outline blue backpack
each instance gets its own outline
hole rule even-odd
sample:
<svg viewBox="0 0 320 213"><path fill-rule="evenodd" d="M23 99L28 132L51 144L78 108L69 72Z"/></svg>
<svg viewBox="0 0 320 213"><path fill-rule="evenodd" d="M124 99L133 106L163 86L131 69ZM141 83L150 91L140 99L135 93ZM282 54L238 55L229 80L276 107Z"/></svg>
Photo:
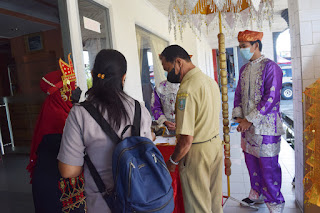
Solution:
<svg viewBox="0 0 320 213"><path fill-rule="evenodd" d="M146 212L150 212L168 213L173 212L174 208L173 192L171 175L167 168L161 153L150 139L144 137L140 137L140 132L141 110L139 101L135 101L135 113L133 125L128 125L123 131L121 137L131 127L131 136L121 140L101 114L90 102L83 102L81 104L97 122L108 136L117 144L113 153L112 164L114 187L113 191L106 191L106 188L100 176L91 161L88 155L85 155L84 159L99 190L113 213Z"/></svg>

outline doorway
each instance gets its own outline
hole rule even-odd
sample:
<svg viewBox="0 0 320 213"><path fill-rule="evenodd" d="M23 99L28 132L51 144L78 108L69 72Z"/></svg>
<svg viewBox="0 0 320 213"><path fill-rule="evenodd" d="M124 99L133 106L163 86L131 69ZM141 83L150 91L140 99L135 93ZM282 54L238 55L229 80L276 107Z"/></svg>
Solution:
<svg viewBox="0 0 320 213"><path fill-rule="evenodd" d="M60 70L58 62L60 58L64 59L64 49L62 35L62 28L64 27L61 23L60 5L58 0L46 1L48 0L26 0L23 5L19 0L13 0L0 2L0 17L1 21L0 26L0 78L1 82L0 87L0 105L8 104L8 110L4 107L0 107L0 114L2 138L4 144L8 144L13 138L18 152L29 153L34 127L42 104L47 95L41 91L39 83L42 77L51 71ZM10 125L11 123L13 137L10 137ZM64 36L64 40L70 40L69 36ZM10 146L7 146L6 151L11 152ZM7 113L10 113L10 122L7 118Z"/></svg>

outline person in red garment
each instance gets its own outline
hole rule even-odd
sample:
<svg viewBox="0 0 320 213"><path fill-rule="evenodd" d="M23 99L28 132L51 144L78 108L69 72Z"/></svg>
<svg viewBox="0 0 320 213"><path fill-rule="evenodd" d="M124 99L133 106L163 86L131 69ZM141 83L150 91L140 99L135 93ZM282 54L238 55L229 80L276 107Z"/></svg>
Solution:
<svg viewBox="0 0 320 213"><path fill-rule="evenodd" d="M61 138L67 117L72 106L71 98L75 97L75 92L79 92L79 89L75 90L76 79L71 60L69 54L69 65L60 59L59 63L61 70L54 71L47 74L40 80L40 89L48 95L43 104L36 124L32 141L29 164L26 169L30 172L34 204L36 213L57 213L61 212L80 213L84 213L85 209L84 182L83 175L72 179L62 179L58 170L58 163L56 159L60 146ZM77 96L75 99L79 99L79 93Z"/></svg>

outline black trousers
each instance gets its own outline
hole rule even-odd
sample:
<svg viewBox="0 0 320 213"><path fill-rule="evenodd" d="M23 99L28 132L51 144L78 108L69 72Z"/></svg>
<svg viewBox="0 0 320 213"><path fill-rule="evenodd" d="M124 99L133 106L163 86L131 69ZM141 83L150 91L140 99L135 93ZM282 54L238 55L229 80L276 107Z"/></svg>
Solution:
<svg viewBox="0 0 320 213"><path fill-rule="evenodd" d="M61 134L50 134L44 136L41 143L38 148L37 153L37 160L33 175L32 184L32 188L34 204L36 213L52 213L69 212L68 207L68 205L72 205L72 202L67 204L60 201L63 195L60 183L63 182L66 188L68 185L69 179L62 179L58 170L58 163L57 156L59 151L61 140ZM85 213L85 201L80 203L79 207L75 209L70 211L70 213ZM83 188L83 183L79 183L82 185L81 187Z"/></svg>

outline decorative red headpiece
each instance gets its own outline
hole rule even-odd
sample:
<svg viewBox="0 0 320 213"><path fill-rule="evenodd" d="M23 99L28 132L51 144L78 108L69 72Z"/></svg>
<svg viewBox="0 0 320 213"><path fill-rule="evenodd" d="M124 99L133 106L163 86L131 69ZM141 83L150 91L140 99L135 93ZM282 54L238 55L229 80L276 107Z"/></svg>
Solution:
<svg viewBox="0 0 320 213"><path fill-rule="evenodd" d="M62 72L62 74L61 78L63 83L63 87L60 90L62 98L66 101L67 100L71 101L70 99L71 95L71 91L75 89L75 85L76 77L74 70L72 61L70 57L71 53L69 53L68 56L69 65L60 58L59 61L60 68ZM69 92L69 97L65 94Z"/></svg>
<svg viewBox="0 0 320 213"><path fill-rule="evenodd" d="M60 68L63 74L62 79L64 84L69 84L68 81L71 82L77 81L76 80L76 78L74 70L72 61L70 57L71 53L69 53L68 56L69 65L60 58L59 61Z"/></svg>
<svg viewBox="0 0 320 213"><path fill-rule="evenodd" d="M68 57L69 65L60 58L59 61L60 70L61 70L60 74L53 72L48 74L44 77L42 79L44 82L51 86L46 92L50 95L54 93L58 90L60 90L61 96L65 102L66 101L69 100L70 102L71 91L75 89L76 83L76 78L74 70L72 61L70 57L71 53L67 55L69 56ZM54 80L54 75L56 79L57 77L61 79L60 81Z"/></svg>
<svg viewBox="0 0 320 213"><path fill-rule="evenodd" d="M245 30L246 31L239 32L238 37L238 41L241 42L251 42L259 40L262 41L263 36L263 32L261 32Z"/></svg>

